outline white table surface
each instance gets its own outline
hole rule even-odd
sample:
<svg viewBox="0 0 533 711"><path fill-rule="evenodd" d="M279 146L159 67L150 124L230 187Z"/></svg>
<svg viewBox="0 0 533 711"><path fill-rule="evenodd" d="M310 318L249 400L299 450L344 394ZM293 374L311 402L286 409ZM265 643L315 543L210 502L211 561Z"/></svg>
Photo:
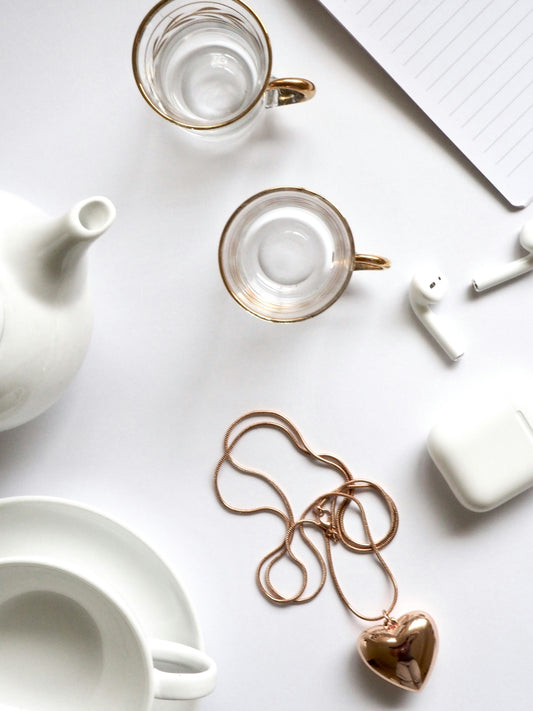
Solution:
<svg viewBox="0 0 533 711"><path fill-rule="evenodd" d="M208 652L219 662L219 683L214 695L197 703L200 709L225 710L397 708L482 711L530 706L531 613L533 586L530 561L533 493L525 493L490 514L473 514L459 505L426 454L425 438L441 407L483 377L487 383L505 368L528 369L533 341L530 277L479 297L468 286L477 267L518 256L517 233L533 209L513 210L319 4L309 0L255 0L254 6L270 30L276 75L301 75L317 83L317 96L311 103L271 111L254 137L236 152L202 145L153 113L139 96L130 69L130 42L149 5L145 1L2 2L0 92L0 187L21 195L53 215L91 194L106 194L117 206L117 222L90 250L90 278L94 296L95 324L90 350L79 374L58 403L34 422L0 435L0 496L46 494L82 501L123 520L148 539L175 566L195 604ZM400 511L400 530L385 554L401 586L397 612L422 608L436 618L442 640L433 676L419 696L394 689L363 669L356 655L356 639L365 626L345 613L330 583L311 605L280 609L266 602L254 586L254 567L261 555L280 541L281 528L275 520L232 516L215 501L211 481L226 426L245 411L265 407L279 410L293 419L313 447L342 457L355 474L378 481L393 494ZM388 255L394 264L389 273L356 273L345 295L327 312L306 322L286 326L259 321L239 308L225 291L217 266L217 241L227 217L242 200L262 189L282 185L303 185L330 198L350 220L359 251ZM408 308L407 286L418 262L435 260L451 280L450 293L438 310L454 319L467 340L464 359L451 364L421 329ZM330 474L308 468L273 434L268 448L278 452L280 481L296 496L296 509L333 482ZM389 599L374 566L356 556L342 562L343 581L354 603L378 612ZM261 447L247 449L251 464L261 466ZM248 502L245 483L235 499Z"/></svg>

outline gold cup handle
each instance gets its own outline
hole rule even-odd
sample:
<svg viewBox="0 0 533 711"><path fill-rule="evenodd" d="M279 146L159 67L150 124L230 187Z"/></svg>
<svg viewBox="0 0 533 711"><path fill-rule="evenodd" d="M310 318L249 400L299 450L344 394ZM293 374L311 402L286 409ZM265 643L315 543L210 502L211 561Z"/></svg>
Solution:
<svg viewBox="0 0 533 711"><path fill-rule="evenodd" d="M390 260L380 256L363 254L356 254L353 259L352 270L382 270L390 268L391 264Z"/></svg>
<svg viewBox="0 0 533 711"><path fill-rule="evenodd" d="M314 96L316 91L315 86L311 81L300 78L272 78L267 87L266 92L266 107L268 108L298 103L310 99Z"/></svg>

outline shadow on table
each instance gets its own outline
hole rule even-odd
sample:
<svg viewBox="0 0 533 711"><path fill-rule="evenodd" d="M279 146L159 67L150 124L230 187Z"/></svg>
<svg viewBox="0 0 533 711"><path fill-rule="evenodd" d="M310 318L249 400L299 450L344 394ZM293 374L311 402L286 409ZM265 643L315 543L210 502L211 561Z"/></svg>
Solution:
<svg viewBox="0 0 533 711"><path fill-rule="evenodd" d="M530 505L531 501L527 501L533 494L525 492L493 510L485 512L475 512L466 508L457 500L427 451L424 449L420 456L417 471L417 480L427 500L429 506L436 512L450 534L457 535L466 534L470 531L493 526L495 520L512 515L514 510L523 506Z"/></svg>
<svg viewBox="0 0 533 711"><path fill-rule="evenodd" d="M411 693L405 691L381 678L365 667L356 648L348 660L349 668L349 674L354 686L354 698L360 703L363 695L368 698L373 700L374 703L390 709L404 708L410 706Z"/></svg>
<svg viewBox="0 0 533 711"><path fill-rule="evenodd" d="M13 429L0 432L0 477L3 482L13 476L29 462L35 461L37 452L42 452L50 436L50 419L55 416L53 412L48 412L30 421ZM56 404L56 408L61 406Z"/></svg>

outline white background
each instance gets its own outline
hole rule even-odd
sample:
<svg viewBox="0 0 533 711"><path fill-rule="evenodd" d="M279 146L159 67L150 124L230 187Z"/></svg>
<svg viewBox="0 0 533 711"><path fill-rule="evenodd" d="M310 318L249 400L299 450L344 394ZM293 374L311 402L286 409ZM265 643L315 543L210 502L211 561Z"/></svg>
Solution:
<svg viewBox="0 0 533 711"><path fill-rule="evenodd" d="M489 514L473 514L460 506L428 458L424 440L441 407L481 379L487 386L505 368L528 368L533 344L529 277L479 297L468 286L477 267L519 256L517 232L533 210L514 211L318 3L307 0L255 0L254 6L272 35L275 75L307 76L317 84L317 97L310 103L270 111L253 138L236 152L202 145L150 111L134 85L129 54L136 27L149 7L143 0L79 0L75 3L2 0L0 92L0 185L55 215L92 193L106 195L117 205L117 222L90 251L90 274L96 322L89 352L80 372L60 401L39 419L0 436L0 496L49 494L82 501L125 521L147 538L175 567L195 603L208 651L220 665L217 691L197 707L216 710L399 708L526 709L530 703L532 496L528 492ZM312 447L339 455L356 475L376 480L388 489L398 503L401 529L385 554L400 584L397 613L421 607L436 619L442 640L434 673L420 696L396 690L362 668L355 651L357 636L366 626L346 613L329 582L319 598L309 605L280 609L265 601L254 586L254 566L261 556L281 540L282 527L270 517L244 518L224 512L213 496L212 477L226 427L245 411L266 407L280 410L295 421ZM342 298L328 312L301 324L280 325L259 321L239 308L224 290L217 266L217 241L227 217L242 200L265 187L298 184L323 194L340 208L352 225L358 250L390 256L394 267L387 273L357 273ZM418 262L436 261L451 280L450 292L438 310L454 319L468 346L463 360L451 364L411 316L406 289ZM272 433L266 447L276 453L279 478L295 497L296 510L336 482L328 472L313 470ZM340 567L353 603L377 614L389 598L375 568L353 556ZM249 442L246 461L261 468L264 449ZM235 483L235 500L248 504L246 483Z"/></svg>

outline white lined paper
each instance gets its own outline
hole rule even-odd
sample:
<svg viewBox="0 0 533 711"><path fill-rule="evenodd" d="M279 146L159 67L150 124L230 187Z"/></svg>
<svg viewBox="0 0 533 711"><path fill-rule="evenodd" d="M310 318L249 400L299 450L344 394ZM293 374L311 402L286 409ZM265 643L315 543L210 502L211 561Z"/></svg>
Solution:
<svg viewBox="0 0 533 711"><path fill-rule="evenodd" d="M533 0L320 0L324 4L504 196L514 206L525 206L533 197Z"/></svg>

